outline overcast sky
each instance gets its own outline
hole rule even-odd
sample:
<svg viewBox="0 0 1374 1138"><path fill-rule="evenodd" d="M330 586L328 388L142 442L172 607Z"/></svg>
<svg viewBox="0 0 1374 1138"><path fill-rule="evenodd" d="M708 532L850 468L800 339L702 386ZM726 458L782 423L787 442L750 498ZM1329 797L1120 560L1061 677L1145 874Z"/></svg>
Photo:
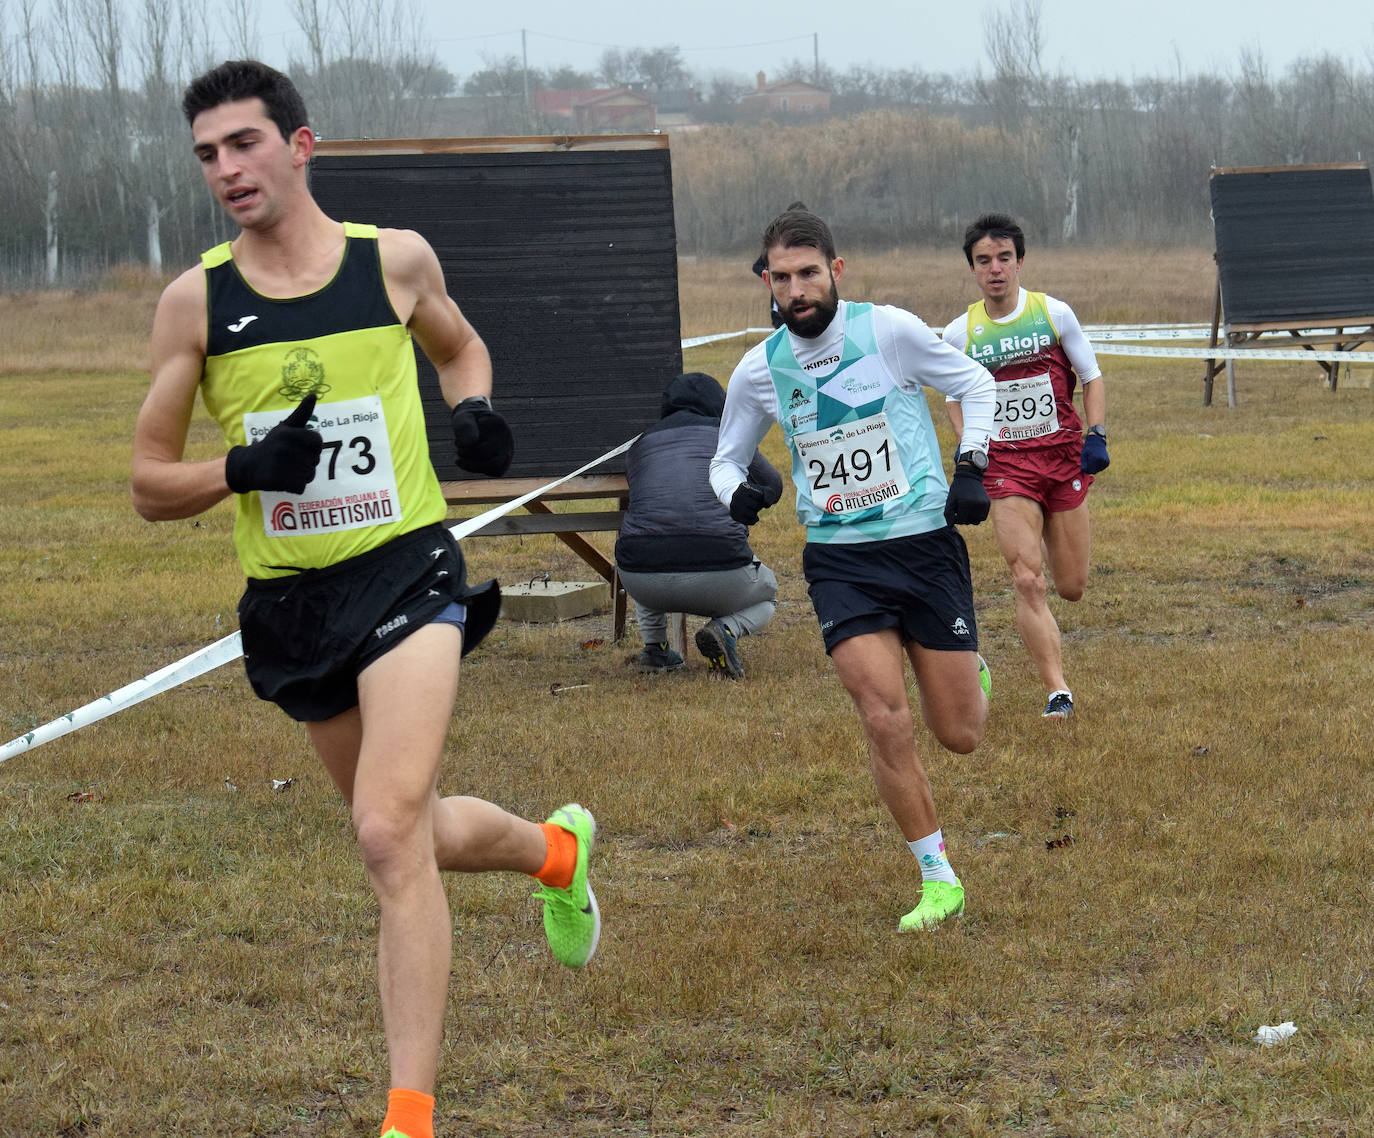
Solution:
<svg viewBox="0 0 1374 1138"><path fill-rule="evenodd" d="M987 0L934 4L911 0L867 0L863 3L759 0L690 0L668 5L636 0L523 0L519 3L458 4L451 0L410 0L421 6L428 35L440 62L462 79L483 67L483 57L520 56L523 27L529 66L546 70L565 64L591 71L606 48L679 46L688 69L705 77L720 70L752 79L758 70L771 71L787 59L811 61L815 34L822 62L842 72L855 64L971 75L978 67L988 70L983 44L986 13L1018 11L1022 0ZM1118 6L1107 0L1041 0L1045 64L1083 78L1121 78L1235 71L1243 48L1260 51L1275 76L1296 59L1328 52L1364 71L1374 67L1374 7L1366 0L1326 0L1318 5L1288 0L1150 0ZM263 21L266 48L285 51L291 38L272 17Z"/></svg>

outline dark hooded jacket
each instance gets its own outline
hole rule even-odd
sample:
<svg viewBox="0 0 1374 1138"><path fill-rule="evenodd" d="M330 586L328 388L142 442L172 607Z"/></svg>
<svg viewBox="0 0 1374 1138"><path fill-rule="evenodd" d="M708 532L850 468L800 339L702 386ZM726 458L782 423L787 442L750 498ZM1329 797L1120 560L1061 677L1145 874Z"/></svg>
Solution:
<svg viewBox="0 0 1374 1138"><path fill-rule="evenodd" d="M647 573L726 570L742 567L755 559L748 541L748 528L730 518L728 509L716 498L709 481L709 466L715 452L725 392L714 378L704 373L686 373L672 380L664 394L659 418L630 449L627 457L628 507L615 548L616 562L623 571ZM780 498L783 486L779 472L757 451L748 469L749 481L764 490L770 505Z"/></svg>

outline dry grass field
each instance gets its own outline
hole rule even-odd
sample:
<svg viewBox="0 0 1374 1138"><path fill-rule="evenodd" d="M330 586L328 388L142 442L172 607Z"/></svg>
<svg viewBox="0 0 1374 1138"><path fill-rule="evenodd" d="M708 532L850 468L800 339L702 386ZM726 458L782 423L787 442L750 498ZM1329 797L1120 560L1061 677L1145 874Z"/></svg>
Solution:
<svg viewBox="0 0 1374 1138"><path fill-rule="evenodd" d="M1093 490L1094 575L1080 604L1055 603L1080 714L1063 724L1039 719L1042 698L1015 633L1010 585L987 528L969 531L982 642L996 681L986 740L972 756L951 756L922 735L951 856L970 894L966 917L926 936L898 936L896 918L914 903L918 870L872 790L858 725L821 649L799 570L800 532L785 505L764 515L754 545L781 578L779 615L762 636L743 642L744 682L713 681L698 658L674 676L639 676L605 615L553 626L503 623L466 666L442 790L477 794L539 818L570 798L589 803L602 827L593 871L606 925L597 959L571 974L549 958L528 879L486 876L449 882L456 951L438 1095L439 1134L624 1136L1355 1135L1374 1133L1374 863L1371 771L1374 592L1369 493L1374 474L1374 391L1361 368L1328 391L1314 365L1242 364L1239 407L1201 407L1198 363L1106 356L1112 464ZM254 698L235 664L0 765L0 1135L375 1136L387 1080L372 961L376 915L342 807L293 724ZM180 657L232 630L238 590L227 505L189 522L147 525L128 506L129 437L141 395L154 286L132 277L90 294L0 296L0 743ZM1206 251L1138 250L1031 254L1023 279L1073 302L1084 320L1207 321L1215 275ZM851 254L844 294L904 304L942 324L973 298L958 250ZM766 296L743 258L681 267L684 336L766 325ZM552 539L469 541L474 576L586 578L580 562ZM685 366L725 378L751 338L689 350ZM1298 1032L1274 1048L1255 1043L1255 1029L1290 1020ZM192 447L213 455L218 431L200 416Z"/></svg>

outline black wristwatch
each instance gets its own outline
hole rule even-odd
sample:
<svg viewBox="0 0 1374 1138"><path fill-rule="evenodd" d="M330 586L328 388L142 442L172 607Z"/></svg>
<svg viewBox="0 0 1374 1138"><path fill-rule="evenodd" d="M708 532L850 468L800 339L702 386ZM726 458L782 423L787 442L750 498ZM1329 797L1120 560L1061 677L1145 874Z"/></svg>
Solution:
<svg viewBox="0 0 1374 1138"><path fill-rule="evenodd" d="M957 453L955 462L956 466L962 463L969 463L981 474L985 473L988 465L988 457L985 451L974 449Z"/></svg>
<svg viewBox="0 0 1374 1138"><path fill-rule="evenodd" d="M1104 425L1092 425L1087 430L1086 434L1096 435L1101 437L1105 440L1107 436Z"/></svg>

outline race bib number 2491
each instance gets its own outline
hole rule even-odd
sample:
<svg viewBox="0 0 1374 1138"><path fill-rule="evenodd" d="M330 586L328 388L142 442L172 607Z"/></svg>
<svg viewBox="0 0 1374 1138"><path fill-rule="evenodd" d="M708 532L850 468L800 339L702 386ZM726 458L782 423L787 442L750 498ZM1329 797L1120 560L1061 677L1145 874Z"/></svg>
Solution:
<svg viewBox="0 0 1374 1138"><path fill-rule="evenodd" d="M825 430L793 435L792 441L805 468L812 502L822 512L833 515L865 510L908 493L910 486L898 455L897 446L885 413L881 412L864 419Z"/></svg>

